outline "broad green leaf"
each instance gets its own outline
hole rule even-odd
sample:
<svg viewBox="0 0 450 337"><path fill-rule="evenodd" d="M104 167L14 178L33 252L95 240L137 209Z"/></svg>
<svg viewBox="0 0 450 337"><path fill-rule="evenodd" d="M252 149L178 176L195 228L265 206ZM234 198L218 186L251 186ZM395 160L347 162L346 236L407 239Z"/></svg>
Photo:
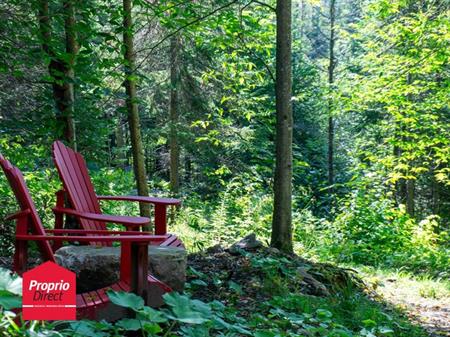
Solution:
<svg viewBox="0 0 450 337"><path fill-rule="evenodd" d="M117 292L112 290L108 290L107 293L108 296L113 303L120 306L132 309L132 310L137 311L143 308L144 306L144 301L141 297L136 295L136 294L124 292Z"/></svg>
<svg viewBox="0 0 450 337"><path fill-rule="evenodd" d="M140 320L136 319L131 319L125 318L116 322L116 326L128 331L135 331L140 330L142 326L142 322Z"/></svg>
<svg viewBox="0 0 450 337"><path fill-rule="evenodd" d="M5 290L13 294L22 296L22 278L18 276L12 274L9 270L2 268L0 268L0 290Z"/></svg>
<svg viewBox="0 0 450 337"><path fill-rule="evenodd" d="M0 290L0 306L7 310L15 309L16 308L21 308L22 304L22 299L21 297L4 290Z"/></svg>

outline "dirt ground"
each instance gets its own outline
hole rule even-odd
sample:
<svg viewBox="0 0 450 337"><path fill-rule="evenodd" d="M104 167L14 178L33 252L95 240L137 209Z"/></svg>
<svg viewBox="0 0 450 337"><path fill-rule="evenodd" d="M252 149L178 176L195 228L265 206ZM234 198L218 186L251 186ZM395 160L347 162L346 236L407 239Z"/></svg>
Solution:
<svg viewBox="0 0 450 337"><path fill-rule="evenodd" d="M445 336L450 337L450 294L444 289L436 288L432 283L423 285L423 283L403 278L388 278L383 280L377 290L378 293L383 296L386 301L400 307L408 312L411 320L415 321L426 329L432 337L440 337Z"/></svg>

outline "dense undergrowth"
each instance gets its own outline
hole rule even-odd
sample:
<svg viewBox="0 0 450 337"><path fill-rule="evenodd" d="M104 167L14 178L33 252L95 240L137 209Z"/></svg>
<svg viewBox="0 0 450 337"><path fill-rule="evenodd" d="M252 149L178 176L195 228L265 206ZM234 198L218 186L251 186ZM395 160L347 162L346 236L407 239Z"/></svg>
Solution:
<svg viewBox="0 0 450 337"><path fill-rule="evenodd" d="M334 221L318 217L307 207L295 207L293 215L294 235L294 246L297 254L322 260L343 263L360 264L433 274L434 276L444 278L450 274L448 258L450 251L449 233L440 217L432 215L418 221L408 216L402 205L396 206L387 198L364 191L356 191L339 201ZM196 251L215 244L228 244L252 231L268 243L271 227L272 202L271 195L258 181L248 182L236 179L230 182L215 200L205 200L194 192L185 195L183 207L176 211L175 221L172 230L180 234L185 241L190 250ZM55 205L55 193L60 187L55 170L24 170L24 175L45 226L52 227L54 223L51 207ZM135 192L129 187L133 185L132 173L120 170L101 169L90 171L98 194L126 194ZM0 210L0 218L15 212L17 207L11 191L5 180L0 179L0 195L2 206ZM11 239L14 231L14 224L1 222L2 232L1 255L9 255L12 251ZM104 212L114 214L136 214L137 206L118 202L103 203ZM166 195L163 186L156 184L152 187L154 194ZM297 200L297 204L304 204L303 200Z"/></svg>
<svg viewBox="0 0 450 337"><path fill-rule="evenodd" d="M450 252L449 232L443 220L437 216L431 215L419 221L408 216L403 205L396 205L386 197L375 195L371 191L357 190L338 202L336 209L336 216L333 221L315 216L309 208L294 207L293 219L294 233L294 247L297 254L325 261L349 264L360 264L429 274L436 277L443 278L450 276L450 265L448 259ZM178 216L177 230L183 234L190 248L199 249L218 243L231 243L238 237L254 231L268 243L271 229L271 195L263 189L260 183L256 182L251 183L235 180L226 187L219 197L219 201L209 202L190 194ZM297 196L297 204L308 204L303 200L304 196Z"/></svg>
<svg viewBox="0 0 450 337"><path fill-rule="evenodd" d="M430 215L420 220L409 217L403 205L396 205L392 200L389 189L361 178L357 183L353 182L347 194L335 202L332 219L323 217L312 206L312 196L306 191L298 189L294 192L293 223L294 247L297 254L323 261L350 264L360 264L429 274L434 277L445 278L450 275L450 240L448 219L442 219L435 215ZM197 251L216 244L229 244L251 232L255 234L268 244L271 228L272 206L271 188L261 178L244 174L230 180L217 195L206 198L197 190L184 191L182 207L172 214L172 230L180 235L191 251ZM2 144L4 155L22 170L45 227L54 227L54 221L51 209L55 204L55 193L61 185L50 161L50 155L40 146L25 148L13 142L8 144ZM100 168L90 165L90 171L97 193L107 195L135 194L132 171L128 170ZM17 210L16 202L3 175L0 179L0 219ZM12 251L13 223L5 223L1 219L0 229L3 234L0 240L0 255L10 255ZM105 213L116 214L137 214L137 205L123 202L106 202L101 205ZM167 184L162 180L149 183L152 195L168 196Z"/></svg>
<svg viewBox="0 0 450 337"><path fill-rule="evenodd" d="M428 336L420 328L409 323L397 309L392 308L354 286L354 282L342 283L337 290L329 282L330 294L311 294L300 286L302 281L295 260L275 254L242 255L247 275L258 275L256 279L237 279L219 270L206 270L201 266L191 266L187 293L166 298L167 307L159 312L138 305L134 307L140 320L123 320L115 324L83 321L69 326L56 323L31 322L21 327L15 325L10 312L4 311L0 328L6 336L78 336L162 335L207 336L251 336L264 337L287 336ZM401 205L396 205L380 191L363 187L348 193L345 198L336 201L333 221L317 216L309 206L310 196L302 191L296 191L293 217L295 253L299 256L314 261L338 264L353 268L359 265L367 265L376 268L423 274L430 280L446 279L450 275L448 257L450 252L447 225L436 216L430 216L420 221L410 218ZM267 245L270 235L272 207L270 188L261 180L247 176L231 180L215 198L205 198L195 190L183 195L184 205L172 214L171 230L180 235L190 251L206 261L215 253L203 253L207 247L217 245L226 246L252 231ZM24 155L11 149L6 156L22 170L45 226L50 228L54 225L51 208L55 203L55 192L61 187L54 169L40 169L51 163L24 161ZM89 168L98 194L133 194L133 176L129 170ZM18 209L6 180L0 177L1 219ZM11 255L14 229L14 224L1 222L1 256ZM136 214L137 206L118 202L102 204L105 213L118 214ZM151 184L152 194L168 195L164 181ZM136 305L134 300L123 305ZM316 263L308 262L311 267Z"/></svg>

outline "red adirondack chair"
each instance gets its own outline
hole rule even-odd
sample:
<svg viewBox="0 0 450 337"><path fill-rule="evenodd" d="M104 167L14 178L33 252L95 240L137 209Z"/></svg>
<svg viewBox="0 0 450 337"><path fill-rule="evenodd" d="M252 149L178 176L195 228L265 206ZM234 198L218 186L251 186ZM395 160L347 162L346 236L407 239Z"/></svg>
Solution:
<svg viewBox="0 0 450 337"><path fill-rule="evenodd" d="M15 250L13 265L14 271L21 275L27 268L27 247L29 242L36 241L43 260L57 262L54 255L55 247L60 247L62 242L100 242L107 245L116 242L121 242L121 257L120 278L119 282L104 288L77 295L77 316L81 318L100 319L118 319L124 312L111 304L105 292L109 289L120 291L132 291L142 295L147 302L162 300L150 298L156 293L148 287L150 279L152 285L157 285L159 289L170 290L170 288L152 276L148 276L148 244L165 242L169 235L150 235L137 231L124 231L60 229L44 229L20 170L12 165L0 155L0 164L14 193L21 210L11 215L6 220L16 220ZM148 219L136 217L112 217L104 216L103 221L112 221L126 225L134 226L144 224ZM71 214L79 218L90 218L90 214L73 212Z"/></svg>
<svg viewBox="0 0 450 337"><path fill-rule="evenodd" d="M57 216L64 204L64 195L66 194L69 202L74 211L70 212L65 209L65 214L78 215L89 214L89 216L78 217L81 228L88 230L107 230L106 223L110 221L102 216L99 200L106 200L129 201L154 204L154 234L159 235L163 235L167 234L167 207L172 206L180 205L181 201L177 199L136 196L100 196L96 195L94 188L87 169L86 164L82 155L65 146L62 142L57 141L52 144L53 159L63 184L64 190L58 193L57 202L57 206L54 210ZM164 242L160 246L184 247L182 241L172 234L168 234L169 238ZM131 229L136 229L147 225L151 222L147 217L147 223L135 224L136 223L124 224ZM63 218L59 216L56 222L57 228L62 228L63 224Z"/></svg>

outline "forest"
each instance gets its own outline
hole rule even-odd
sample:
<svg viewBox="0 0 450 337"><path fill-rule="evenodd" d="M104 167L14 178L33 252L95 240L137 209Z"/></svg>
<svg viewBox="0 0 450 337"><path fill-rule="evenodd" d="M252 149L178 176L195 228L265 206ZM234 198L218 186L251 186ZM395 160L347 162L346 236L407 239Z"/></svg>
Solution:
<svg viewBox="0 0 450 337"><path fill-rule="evenodd" d="M21 295L20 277L12 273L11 260L15 250L16 225L6 218L20 209L6 177L0 172L0 336L230 336L285 337L298 336L435 337L450 336L450 5L448 0L103 0L1 0L0 5L0 154L21 171L45 229L55 228L55 208L62 178L52 159L52 144L58 140L84 157L96 194L146 196L181 199L181 205L168 208L168 231L181 239L188 255L184 291L165 293L163 307L151 308L135 293L111 293L111 302L128 309L129 317L112 322L83 319L71 322L22 321L14 308ZM101 202L104 214L157 218L157 209L146 203ZM39 247L30 244L29 257L39 259Z"/></svg>

